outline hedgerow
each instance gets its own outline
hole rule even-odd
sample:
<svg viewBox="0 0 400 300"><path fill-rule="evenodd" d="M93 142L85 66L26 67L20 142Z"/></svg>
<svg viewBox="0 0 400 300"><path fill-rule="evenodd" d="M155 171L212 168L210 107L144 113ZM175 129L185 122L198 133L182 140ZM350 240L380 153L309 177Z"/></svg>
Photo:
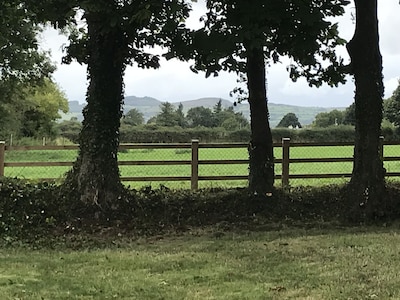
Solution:
<svg viewBox="0 0 400 300"><path fill-rule="evenodd" d="M18 237L54 234L67 234L76 230L89 232L101 228L115 226L141 234L150 234L159 233L165 230L184 230L188 228L226 224L227 228L240 228L271 223L309 224L325 222L347 222L350 203L342 197L344 186L332 185L321 187L299 187L288 189L276 189L272 197L266 197L249 194L246 188L228 189L206 189L197 191L183 190L171 190L162 186L157 188L147 187L138 190L128 189L106 209L98 207L95 203L84 203L77 197L64 193L66 187L50 183L31 183L24 180L11 179L2 177L0 181L0 236L8 240L18 239ZM387 216L393 219L399 216L398 201L400 190L395 184L388 187L390 197L395 204Z"/></svg>

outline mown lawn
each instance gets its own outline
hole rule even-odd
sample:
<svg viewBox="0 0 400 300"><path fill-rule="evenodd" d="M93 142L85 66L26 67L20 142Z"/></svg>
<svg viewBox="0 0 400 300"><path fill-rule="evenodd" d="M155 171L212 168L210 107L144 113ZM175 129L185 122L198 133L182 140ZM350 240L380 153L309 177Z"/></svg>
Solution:
<svg viewBox="0 0 400 300"><path fill-rule="evenodd" d="M400 257L399 249L400 237L398 224L388 228L368 227L317 229L303 229L280 226L266 228L262 231L243 231L239 232L210 230L190 231L182 235L160 236L148 238L135 238L126 236L126 232L109 234L100 237L91 237L88 243L83 236L68 236L42 243L41 248L35 250L33 246L3 246L0 250L0 299L174 299L376 299L400 299L399 279Z"/></svg>

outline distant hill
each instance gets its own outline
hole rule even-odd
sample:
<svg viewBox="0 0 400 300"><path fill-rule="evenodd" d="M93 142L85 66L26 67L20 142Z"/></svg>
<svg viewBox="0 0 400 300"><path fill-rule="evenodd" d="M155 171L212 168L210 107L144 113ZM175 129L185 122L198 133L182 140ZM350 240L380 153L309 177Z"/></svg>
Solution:
<svg viewBox="0 0 400 300"><path fill-rule="evenodd" d="M342 108L306 107L271 103L267 103L270 111L270 119L271 127L275 127L286 113L295 113L302 125L307 125L312 123L318 113L324 112L328 112L334 109L344 110ZM163 102L151 97L145 97L127 96L124 100L124 113L125 113L134 108L143 113L145 120L149 119L160 112L160 106ZM226 108L234 105L231 101L224 99L211 97L172 103L177 107L181 102L186 113L190 108L202 106L205 107L212 108L221 100L222 107ZM83 118L82 111L84 104L81 104L77 101L69 101L69 112L66 114L62 114L62 120L68 120L72 117L77 117L80 122ZM234 110L238 112L242 112L244 116L250 119L249 103L245 102L234 106Z"/></svg>

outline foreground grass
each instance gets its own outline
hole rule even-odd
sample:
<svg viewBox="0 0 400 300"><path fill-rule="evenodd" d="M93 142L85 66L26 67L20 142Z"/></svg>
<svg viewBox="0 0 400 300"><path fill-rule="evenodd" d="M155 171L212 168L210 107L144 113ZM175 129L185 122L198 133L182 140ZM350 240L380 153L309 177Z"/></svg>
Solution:
<svg viewBox="0 0 400 300"><path fill-rule="evenodd" d="M0 248L0 299L400 299L400 292L398 288L400 261L398 246L400 242L399 227L389 228L303 229L277 227L270 231L249 232L215 231L190 232L180 236L161 236L149 238L129 239L123 234L108 235L97 244L87 244L82 237L64 237L48 243L53 246L38 250L32 250L25 246L17 246ZM79 239L79 250L75 250Z"/></svg>

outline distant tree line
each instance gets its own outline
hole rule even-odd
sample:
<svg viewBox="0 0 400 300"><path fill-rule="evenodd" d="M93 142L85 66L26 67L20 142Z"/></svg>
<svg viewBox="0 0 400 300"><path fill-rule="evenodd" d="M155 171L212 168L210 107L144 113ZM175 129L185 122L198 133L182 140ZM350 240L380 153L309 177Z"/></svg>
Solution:
<svg viewBox="0 0 400 300"><path fill-rule="evenodd" d="M160 106L160 113L154 116L147 121L147 124L152 124L160 126L168 126L166 127L177 126L183 128L188 128L203 127L210 128L221 127L227 130L234 130L248 128L250 123L248 121L241 112L235 112L233 107L223 108L221 100L219 100L212 109L203 107L204 106L190 108L185 115L183 109L183 105L180 103L177 108L172 104L168 102L162 103ZM124 115L121 122L122 126L135 126L144 124L144 116L138 109L134 108Z"/></svg>

